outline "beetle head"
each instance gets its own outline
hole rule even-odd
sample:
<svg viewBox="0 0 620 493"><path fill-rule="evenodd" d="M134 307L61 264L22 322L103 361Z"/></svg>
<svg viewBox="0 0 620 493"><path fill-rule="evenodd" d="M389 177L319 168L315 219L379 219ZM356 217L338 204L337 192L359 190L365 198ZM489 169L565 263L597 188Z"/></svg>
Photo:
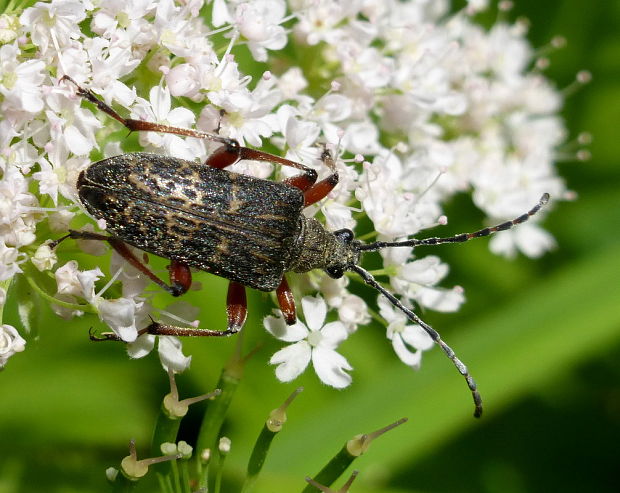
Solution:
<svg viewBox="0 0 620 493"><path fill-rule="evenodd" d="M336 250L324 270L331 277L336 279L342 277L345 271L350 270L352 266L357 264L361 255L359 247L362 243L354 239L354 233L349 229L341 229L332 233L338 245Z"/></svg>

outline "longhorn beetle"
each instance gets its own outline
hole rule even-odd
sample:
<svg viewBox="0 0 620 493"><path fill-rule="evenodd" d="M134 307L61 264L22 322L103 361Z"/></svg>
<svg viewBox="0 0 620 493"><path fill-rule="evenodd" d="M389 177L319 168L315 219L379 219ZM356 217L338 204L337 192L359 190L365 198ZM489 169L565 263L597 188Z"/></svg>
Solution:
<svg viewBox="0 0 620 493"><path fill-rule="evenodd" d="M360 264L362 253L389 247L411 247L463 242L509 229L536 214L549 199L548 193L528 212L512 220L474 232L440 238L436 237L393 242L378 241L367 245L355 239L351 230L327 231L320 222L301 213L304 208L323 199L338 184L338 176L332 156L326 148L321 159L332 172L328 177L317 182L317 173L302 164L260 151L241 146L236 140L213 133L175 127L122 117L92 93L65 75L60 81L69 81L76 86L77 93L132 131L154 131L206 139L223 144L202 164L168 156L141 152L124 154L93 163L78 176L77 189L80 201L91 215L106 222L108 235L74 230L52 243L53 248L66 238L106 241L127 261L172 295L181 296L191 287L191 266L230 280L227 297L227 330L213 330L172 326L154 321L138 333L183 336L226 336L238 332L245 322L247 311L245 287L266 291L276 291L278 303L287 324L294 324L296 320L295 302L285 276L288 271L300 273L322 268L331 278L341 278L347 270L356 272L365 283L379 291L412 322L422 327L441 348L463 376L473 396L476 418L482 414L481 397L467 368L435 330L374 279ZM301 174L276 182L230 172L224 169L240 160L265 161L299 169ZM130 249L127 244L170 260L168 284L155 275ZM121 340L118 336L106 332L104 340Z"/></svg>

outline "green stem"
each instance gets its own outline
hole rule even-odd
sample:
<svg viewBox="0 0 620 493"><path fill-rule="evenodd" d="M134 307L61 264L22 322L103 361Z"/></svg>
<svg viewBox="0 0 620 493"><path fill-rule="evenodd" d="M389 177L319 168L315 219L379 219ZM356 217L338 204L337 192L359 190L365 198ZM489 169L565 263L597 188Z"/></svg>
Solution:
<svg viewBox="0 0 620 493"><path fill-rule="evenodd" d="M169 475L158 472L157 474L157 478L159 483L161 493L174 493L172 487L172 486Z"/></svg>
<svg viewBox="0 0 620 493"><path fill-rule="evenodd" d="M181 480L179 472L178 464L178 460L173 460L170 462L170 466L175 487L174 491L181 493L182 490L181 485Z"/></svg>
<svg viewBox="0 0 620 493"><path fill-rule="evenodd" d="M151 448L151 452L153 456L161 455L161 444L167 442L176 444L178 431L180 426L181 420L179 419L171 418L161 407L153 433Z"/></svg>
<svg viewBox="0 0 620 493"><path fill-rule="evenodd" d="M181 481L183 490L183 493L191 493L190 482L189 465L189 461L186 459L182 459L180 462Z"/></svg>
<svg viewBox="0 0 620 493"><path fill-rule="evenodd" d="M4 291L6 295L9 291L10 287L13 280L13 277L10 278L1 282L0 283L0 289L4 290ZM2 322L3 318L4 304L0 304L0 322Z"/></svg>
<svg viewBox="0 0 620 493"><path fill-rule="evenodd" d="M87 304L78 304L65 302L58 299L50 295L41 288L36 283L32 277L25 275L28 282L35 291L40 294L43 298L51 303L73 310L77 310L93 314L98 314L96 308L91 305Z"/></svg>
<svg viewBox="0 0 620 493"><path fill-rule="evenodd" d="M136 487L137 481L133 481L125 477L123 473L119 471L118 475L112 484L112 493L128 493L134 491L135 487Z"/></svg>
<svg viewBox="0 0 620 493"><path fill-rule="evenodd" d="M246 477L242 488L241 493L247 493L253 490L257 478L264 464L270 446L277 432L271 431L265 424L255 444L249 462Z"/></svg>
<svg viewBox="0 0 620 493"><path fill-rule="evenodd" d="M331 486L342 474L357 457L351 454L347 449L346 443L345 445L323 468L313 479L319 484L327 486ZM302 491L302 493L315 493L320 490L310 484L308 484Z"/></svg>
<svg viewBox="0 0 620 493"><path fill-rule="evenodd" d="M214 488L214 493L220 493L221 489L222 478L223 474L223 470L224 456L220 455L218 461L217 472L216 472Z"/></svg>
<svg viewBox="0 0 620 493"><path fill-rule="evenodd" d="M367 233L359 236L355 239L362 241L365 241L376 237L379 234L375 231L371 231Z"/></svg>
<svg viewBox="0 0 620 493"><path fill-rule="evenodd" d="M242 371L243 362L236 353L224 368L218 381L217 388L221 389L221 393L218 398L208 403L198 437L196 449L196 460L200 462L200 457L204 449L209 449L211 454L210 462L203 469L199 482L199 488L207 488L207 477L211 466L219 468L220 466L218 443L219 434L231 402L240 382Z"/></svg>

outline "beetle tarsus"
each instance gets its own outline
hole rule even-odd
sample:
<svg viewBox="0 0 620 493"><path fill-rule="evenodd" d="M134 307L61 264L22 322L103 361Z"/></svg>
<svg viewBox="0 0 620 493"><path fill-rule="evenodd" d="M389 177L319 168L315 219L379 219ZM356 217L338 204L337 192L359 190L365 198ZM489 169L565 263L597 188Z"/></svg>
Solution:
<svg viewBox="0 0 620 493"><path fill-rule="evenodd" d="M94 342L111 341L122 341L122 339L116 334L112 332L104 332L97 335L92 327L91 327L89 331L89 339Z"/></svg>

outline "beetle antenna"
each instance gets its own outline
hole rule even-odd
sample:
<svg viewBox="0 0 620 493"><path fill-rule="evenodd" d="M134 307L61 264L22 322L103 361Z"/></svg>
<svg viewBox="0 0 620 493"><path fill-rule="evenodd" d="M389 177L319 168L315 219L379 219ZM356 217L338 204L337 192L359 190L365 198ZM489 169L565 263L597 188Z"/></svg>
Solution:
<svg viewBox="0 0 620 493"><path fill-rule="evenodd" d="M466 366L456 355L452 348L445 343L438 332L422 320L412 311L403 305L402 302L391 293L380 285L369 272L357 265L353 265L349 268L361 276L365 283L379 291L382 294L396 307L403 312L410 321L417 324L425 330L435 343L440 346L447 356L452 361L459 372L465 379L468 387L471 391L475 406L474 417L480 417L482 413L482 400L473 377L470 375Z"/></svg>
<svg viewBox="0 0 620 493"><path fill-rule="evenodd" d="M434 237L422 239L416 239L394 242L376 242L369 244L361 245L357 248L361 251L374 251L388 247L402 247L406 246L413 247L424 245L436 245L448 243L460 243L468 241L472 239L487 236L499 231L507 230L526 221L535 214L548 202L550 197L548 193L544 193L536 205L526 213L512 220L490 227L484 228L472 233L463 233L448 237L438 238L440 237Z"/></svg>

